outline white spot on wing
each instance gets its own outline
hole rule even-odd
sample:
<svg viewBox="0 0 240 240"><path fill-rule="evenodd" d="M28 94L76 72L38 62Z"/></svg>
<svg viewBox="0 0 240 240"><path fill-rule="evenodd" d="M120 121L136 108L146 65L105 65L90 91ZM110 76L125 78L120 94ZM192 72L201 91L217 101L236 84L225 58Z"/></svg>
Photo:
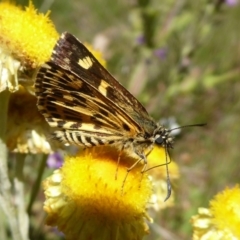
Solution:
<svg viewBox="0 0 240 240"><path fill-rule="evenodd" d="M78 65L79 64L82 68L86 69L89 69L93 64L93 63L90 57L86 56L88 57L82 58L84 59L79 59Z"/></svg>
<svg viewBox="0 0 240 240"><path fill-rule="evenodd" d="M109 85L105 80L101 80L101 82L98 88L99 92L103 95L106 96L107 94L107 88Z"/></svg>

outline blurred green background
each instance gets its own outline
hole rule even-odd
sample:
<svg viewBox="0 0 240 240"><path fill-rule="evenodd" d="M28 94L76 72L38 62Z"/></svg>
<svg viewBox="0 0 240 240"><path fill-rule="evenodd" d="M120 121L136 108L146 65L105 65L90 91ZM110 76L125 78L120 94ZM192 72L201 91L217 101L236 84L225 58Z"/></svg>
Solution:
<svg viewBox="0 0 240 240"><path fill-rule="evenodd" d="M140 100L152 116L158 121L164 118L174 117L179 125L184 125L198 123L207 123L206 127L187 128L182 130L181 134L176 137L175 149L171 151L171 156L179 166L181 175L176 187L176 199L175 206L159 212L151 229L151 233L146 239L180 240L191 239L192 229L190 222L191 215L197 214L198 207L208 207L209 201L216 193L239 182L240 174L240 157L238 141L240 133L240 35L240 4L235 0L196 1L188 0L141 0L119 1L105 0L59 1L47 0L43 1L32 1L41 13L51 9L50 17L56 26L59 33L67 31L77 36L81 41L90 43L97 49L101 50L107 62L107 68L130 92ZM47 233L31 239L61 239L60 237ZM21 5L29 5L27 1L15 1Z"/></svg>

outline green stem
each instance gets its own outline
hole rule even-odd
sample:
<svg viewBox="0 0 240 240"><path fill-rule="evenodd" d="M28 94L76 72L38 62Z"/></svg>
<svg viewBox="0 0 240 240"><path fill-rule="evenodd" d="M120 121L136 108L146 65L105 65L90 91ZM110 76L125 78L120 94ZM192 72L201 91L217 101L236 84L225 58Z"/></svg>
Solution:
<svg viewBox="0 0 240 240"><path fill-rule="evenodd" d="M25 200L24 181L24 176L23 172L26 155L24 154L17 154L16 157L16 164L14 181L14 185L16 202L16 206L18 221L21 225L20 229L23 239L30 239L28 238L29 228L29 217L26 211Z"/></svg>
<svg viewBox="0 0 240 240"><path fill-rule="evenodd" d="M8 224L9 222L9 227L12 235L12 239L17 240L21 240L23 239L21 235L20 228L18 222L15 205L12 201L13 197L11 194L11 184L8 175L8 167L7 162L8 156L8 152L6 144L7 117L8 115L8 106L10 95L9 91L4 91L0 93L0 108L1 112L0 117L0 205L7 218Z"/></svg>
<svg viewBox="0 0 240 240"><path fill-rule="evenodd" d="M42 179L43 174L46 166L47 156L48 155L42 155L41 154L42 158L40 162L39 168L38 172L37 170L38 174L37 178L33 186L31 194L30 201L28 206L27 211L29 215L31 214L32 206L36 198L37 194L38 194Z"/></svg>

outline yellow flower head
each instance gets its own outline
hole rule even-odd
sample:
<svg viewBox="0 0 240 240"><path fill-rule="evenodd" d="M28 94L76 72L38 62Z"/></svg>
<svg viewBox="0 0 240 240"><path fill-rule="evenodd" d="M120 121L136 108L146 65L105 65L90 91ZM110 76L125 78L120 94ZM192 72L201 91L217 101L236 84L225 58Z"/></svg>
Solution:
<svg viewBox="0 0 240 240"><path fill-rule="evenodd" d="M48 213L47 224L52 226L56 226L65 234L67 239L72 239L76 240L81 239L104 239L108 240L117 239L133 240L141 239L149 231L144 219L149 219L146 212L146 205L152 192L152 186L147 174L141 174L141 170L142 166L136 167L128 174L125 182L127 163L131 161L131 165L134 160L124 155L121 158L121 162L116 173L118 154L115 149L108 147L96 147L85 150L75 157L67 157L63 166L60 170L55 171L55 173L45 181L45 194L47 198L44 205L44 209Z"/></svg>
<svg viewBox="0 0 240 240"><path fill-rule="evenodd" d="M240 191L239 186L235 186L234 188L225 190L221 193L217 194L214 199L210 201L210 209L199 208L198 215L192 217L192 223L194 228L193 239L196 240L213 240L217 239L222 240L235 240L240 239L240 228L239 230L240 222Z"/></svg>
<svg viewBox="0 0 240 240"><path fill-rule="evenodd" d="M25 153L47 153L52 152L52 148L55 143L51 146L47 140L47 136L50 128L46 123L45 119L40 115L37 109L33 86L37 67L49 59L55 43L58 38L58 34L55 29L53 24L49 20L48 15L38 14L31 2L24 10L7 1L0 2L0 92L7 89L14 93L10 97L8 105L8 116L6 136L7 145L10 151ZM56 142L56 146L60 145Z"/></svg>
<svg viewBox="0 0 240 240"><path fill-rule="evenodd" d="M49 11L46 15L37 13L37 12L31 2L30 2L28 7L24 10L6 1L0 3L0 70L0 92L8 88L12 92L18 90L18 79L23 78L31 81L31 86L33 83L32 79L34 74L34 70L50 58L52 50L58 38L58 34L55 29L53 23L48 19Z"/></svg>
<svg viewBox="0 0 240 240"><path fill-rule="evenodd" d="M5 49L11 52L13 56L14 56L26 65L32 66L34 68L42 64L50 58L51 52L55 43L58 38L58 34L56 31L54 26L48 17L49 11L46 15L37 13L37 11L34 7L31 1L24 11L19 7L13 5L8 2L2 2L0 5L0 38L1 46Z"/></svg>
<svg viewBox="0 0 240 240"><path fill-rule="evenodd" d="M214 199L210 202L210 210L214 217L213 221L217 228L220 229L227 229L235 236L239 239L240 239L240 189L238 185L231 189L228 188L222 192L216 195Z"/></svg>
<svg viewBox="0 0 240 240"><path fill-rule="evenodd" d="M8 116L6 136L6 142L9 150L13 152L23 153L25 154L30 153L34 154L39 153L49 153L63 145L56 141L49 142L49 136L51 129L43 117L38 111L36 105L36 97L28 92L25 88L21 87L18 91L10 95L8 112Z"/></svg>

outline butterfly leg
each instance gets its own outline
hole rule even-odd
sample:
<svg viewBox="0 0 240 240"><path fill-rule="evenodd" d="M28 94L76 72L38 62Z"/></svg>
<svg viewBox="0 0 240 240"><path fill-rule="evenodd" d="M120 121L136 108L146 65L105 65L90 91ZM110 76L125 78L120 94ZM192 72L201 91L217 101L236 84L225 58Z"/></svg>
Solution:
<svg viewBox="0 0 240 240"><path fill-rule="evenodd" d="M128 176L129 172L134 169L137 165L139 163L142 161L144 162L144 165L142 170L141 171L142 175L143 174L147 167L147 160L146 156L142 153L143 154L137 153L136 153L140 158L131 166L128 168L127 167L127 172L123 181L122 186L122 192L123 194L123 189Z"/></svg>
<svg viewBox="0 0 240 240"><path fill-rule="evenodd" d="M117 166L115 174L115 180L117 180L118 170L120 162L121 157L125 147L125 145L124 143L119 153L117 162Z"/></svg>

